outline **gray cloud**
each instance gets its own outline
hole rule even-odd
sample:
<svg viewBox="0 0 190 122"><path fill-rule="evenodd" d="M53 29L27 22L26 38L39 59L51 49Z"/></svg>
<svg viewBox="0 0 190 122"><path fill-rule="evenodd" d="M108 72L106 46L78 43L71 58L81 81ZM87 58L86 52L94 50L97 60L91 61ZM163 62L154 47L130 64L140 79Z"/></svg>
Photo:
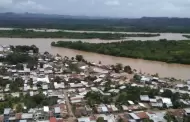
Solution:
<svg viewBox="0 0 190 122"><path fill-rule="evenodd" d="M0 0L0 11L5 11L26 12L33 12L60 14L80 15L97 16L103 16L122 17L135 17L150 16L154 16L185 17L190 17L189 10L190 12L190 0Z"/></svg>

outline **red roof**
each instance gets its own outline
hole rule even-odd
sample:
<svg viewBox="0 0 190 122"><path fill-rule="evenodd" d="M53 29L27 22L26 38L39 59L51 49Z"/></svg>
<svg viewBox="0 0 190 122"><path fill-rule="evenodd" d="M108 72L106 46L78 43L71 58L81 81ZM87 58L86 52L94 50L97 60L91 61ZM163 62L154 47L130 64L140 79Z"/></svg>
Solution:
<svg viewBox="0 0 190 122"><path fill-rule="evenodd" d="M55 117L51 117L50 120L50 122L57 122L56 118Z"/></svg>

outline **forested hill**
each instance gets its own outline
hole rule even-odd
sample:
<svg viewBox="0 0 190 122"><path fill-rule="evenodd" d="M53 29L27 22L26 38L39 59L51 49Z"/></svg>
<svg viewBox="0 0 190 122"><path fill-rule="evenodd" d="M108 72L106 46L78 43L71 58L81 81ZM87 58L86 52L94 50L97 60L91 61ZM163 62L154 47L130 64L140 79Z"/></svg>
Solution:
<svg viewBox="0 0 190 122"><path fill-rule="evenodd" d="M120 19L116 18L100 18L96 17L74 16L55 15L37 14L32 14L28 13L24 14L8 13L0 13L0 27L10 27L31 28L53 28L62 29L83 30L98 30L119 31L131 31L140 32L138 31L145 32L179 32L190 33L190 18L177 18L157 17L147 17L131 19L129 18L124 18Z"/></svg>

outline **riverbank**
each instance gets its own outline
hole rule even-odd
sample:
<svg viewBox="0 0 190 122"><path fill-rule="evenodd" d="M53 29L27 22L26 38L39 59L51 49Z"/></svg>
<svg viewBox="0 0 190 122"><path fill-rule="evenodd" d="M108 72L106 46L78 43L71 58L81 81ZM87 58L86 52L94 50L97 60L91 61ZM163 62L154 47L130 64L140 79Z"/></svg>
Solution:
<svg viewBox="0 0 190 122"><path fill-rule="evenodd" d="M64 32L66 31L49 32L28 30L20 29L16 29L14 30L0 30L0 37L20 38L60 38L77 39L93 39L97 38L101 39L110 40L125 39L127 37L153 37L160 36L160 34L149 34L151 33L145 34L136 34L118 33L99 33L93 32L95 33L77 32Z"/></svg>
<svg viewBox="0 0 190 122"><path fill-rule="evenodd" d="M62 40L63 41L79 41L76 39L53 39L47 38L49 39L43 38L37 38L33 39L29 38L0 38L0 44L3 45L35 45L38 47L40 52L44 52L46 51L52 54L57 55L55 54L60 54L62 57L67 56L71 58L74 55L83 55L84 58L89 61L97 63L101 60L102 64L109 65L120 63L124 65L128 65L137 70L137 72L140 72L148 74L154 74L158 73L160 77L173 77L177 79L181 79L185 80L189 79L190 65L178 64L173 63L171 64L157 61L153 61L140 59L128 58L122 57L118 57L89 52L82 51L71 49L60 47L55 47L51 46L51 42L56 41ZM108 41L106 41L98 39L91 39L89 42L89 39L82 39L81 41L85 42L96 43L104 43Z"/></svg>
<svg viewBox="0 0 190 122"><path fill-rule="evenodd" d="M136 58L148 60L160 61L170 63L190 64L190 55L189 50L190 48L189 41L173 41L162 40L158 41L133 41L106 43L99 43L95 44L78 41L79 42L66 42L64 41L52 42L51 45L57 47L61 47L86 51L116 56L121 57Z"/></svg>

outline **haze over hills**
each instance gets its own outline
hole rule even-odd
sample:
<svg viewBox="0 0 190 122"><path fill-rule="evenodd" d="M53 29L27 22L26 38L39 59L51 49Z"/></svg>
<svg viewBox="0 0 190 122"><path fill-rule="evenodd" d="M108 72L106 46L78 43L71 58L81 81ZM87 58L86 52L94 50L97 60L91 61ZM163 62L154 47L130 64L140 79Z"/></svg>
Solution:
<svg viewBox="0 0 190 122"><path fill-rule="evenodd" d="M30 13L24 13L24 14L8 12L9 13L0 13L0 27L11 27L32 28L55 28L62 29L83 30L99 30L120 31L130 31L161 32L190 32L190 18L179 18L157 17L153 17L131 18L114 18L94 17L82 16L60 15L36 14Z"/></svg>

